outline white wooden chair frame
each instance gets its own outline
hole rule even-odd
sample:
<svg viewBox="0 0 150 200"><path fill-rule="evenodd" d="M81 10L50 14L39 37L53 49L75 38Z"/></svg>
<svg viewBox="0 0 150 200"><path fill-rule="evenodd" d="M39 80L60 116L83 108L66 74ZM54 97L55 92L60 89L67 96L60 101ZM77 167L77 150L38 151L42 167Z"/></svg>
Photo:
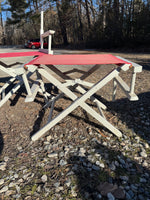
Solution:
<svg viewBox="0 0 150 200"><path fill-rule="evenodd" d="M54 30L50 30L46 32L44 32L43 25L44 25L43 22L43 17L44 13L45 12L41 11L41 23L40 36L41 48L38 50L44 53L51 54L53 54L53 51L51 49L52 39L52 35L56 32ZM45 38L48 37L48 49L44 49L43 47L44 43L44 38Z"/></svg>
<svg viewBox="0 0 150 200"><path fill-rule="evenodd" d="M29 72L24 67L25 64L21 64L19 67L13 68L12 69L12 65L19 64L17 63L13 64L8 66L9 65L7 65L1 61L0 62L0 70L4 72L8 75L9 80L1 87L0 88L0 97L1 95L0 102L0 107L15 93L19 90L22 85L24 84L25 87L27 92L26 102L33 102L38 91L39 92L43 94L46 100L48 100L48 98L49 94L45 91L44 84L40 75L36 69L36 68ZM33 81L30 77L34 74L32 73L36 73L37 74L37 78L36 81ZM12 89L7 92L6 92L8 89L15 81L19 81L12 87ZM31 86L30 82L31 84L32 82L32 88Z"/></svg>
<svg viewBox="0 0 150 200"><path fill-rule="evenodd" d="M131 101L138 100L137 96L134 92L136 73L141 72L143 67L133 62L127 61L133 64L133 73L130 87L125 83L119 75L122 70L125 71L129 70L131 64L123 64L122 66L118 66L107 75L95 84L84 81L85 78L98 69L99 65L94 65L89 71L85 72L78 70L79 71L85 73L78 79L72 80L67 74L77 70L72 70L67 72L62 72L52 65L48 67L59 76L67 82L62 83L51 74L46 71L43 67L41 68L34 65L28 65L28 70L31 71L36 68L36 69L41 76L45 78L55 86L62 92L55 97L51 95L51 100L44 106L51 106L50 114L49 115L47 124L36 133L32 137L33 142L38 139L59 122L70 113L79 106L80 106L105 127L118 137L122 137L122 133L120 131L107 121L102 111L106 109L105 105L93 96L93 95L105 85L112 80L114 80L113 95L113 100L115 99L116 93L116 88L117 84L119 85L126 95ZM52 118L52 114L54 109L55 102L64 95L68 96L73 102L70 106L69 106L59 114L56 117ZM88 99L92 100L97 106L100 113L98 113L93 109L85 102ZM73 88L79 91L82 94L79 98L72 90ZM82 87L87 85L90 89L87 91Z"/></svg>

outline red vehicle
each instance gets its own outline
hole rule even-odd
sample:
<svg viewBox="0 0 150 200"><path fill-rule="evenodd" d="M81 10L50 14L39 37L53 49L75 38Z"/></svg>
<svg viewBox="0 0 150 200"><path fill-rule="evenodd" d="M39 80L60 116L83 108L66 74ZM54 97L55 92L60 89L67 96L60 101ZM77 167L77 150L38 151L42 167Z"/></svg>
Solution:
<svg viewBox="0 0 150 200"><path fill-rule="evenodd" d="M25 47L28 48L32 48L33 49L42 47L41 46L40 39L30 39L32 40L28 40L26 44L25 42ZM44 42L43 46L44 48L48 48L48 43L46 42Z"/></svg>

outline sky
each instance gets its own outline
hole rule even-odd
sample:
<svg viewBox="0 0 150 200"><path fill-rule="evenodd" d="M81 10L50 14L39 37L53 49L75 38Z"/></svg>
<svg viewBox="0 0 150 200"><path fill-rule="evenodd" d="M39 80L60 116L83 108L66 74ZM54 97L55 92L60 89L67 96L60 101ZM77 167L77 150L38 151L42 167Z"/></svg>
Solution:
<svg viewBox="0 0 150 200"><path fill-rule="evenodd" d="M10 12L8 11L2 11L3 22L4 21L6 21L6 18L9 17L10 17ZM4 9L7 9L8 7L6 4L5 6L6 0L0 0L1 7Z"/></svg>

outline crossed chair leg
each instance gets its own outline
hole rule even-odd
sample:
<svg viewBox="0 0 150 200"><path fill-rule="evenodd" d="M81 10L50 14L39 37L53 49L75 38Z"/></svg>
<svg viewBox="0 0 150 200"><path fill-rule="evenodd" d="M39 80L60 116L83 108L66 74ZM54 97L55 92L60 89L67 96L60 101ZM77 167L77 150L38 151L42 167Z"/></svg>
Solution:
<svg viewBox="0 0 150 200"><path fill-rule="evenodd" d="M93 96L96 92L100 89L111 80L119 74L119 73L116 69L111 72L111 73L95 84L87 91L80 85L76 84L78 85L72 84L81 94L82 92L82 96L79 97L75 94L74 94L70 88L70 84L67 85L67 82L63 84L55 78L55 77L48 73L43 69L38 69L39 73L57 87L62 93L52 99L50 105L51 103L51 109L48 123L36 133L32 136L32 140L34 141L38 139L42 136L50 129L65 117L75 109L79 106L81 107L87 112L94 118L98 121L105 127L108 129L118 137L122 137L122 133L112 125L108 122L104 116L101 108L106 109L106 106ZM73 101L71 105L69 106L54 118L52 120L52 114L56 100L63 96L64 94L70 98ZM89 98L95 102L98 106L100 113L101 114L98 113L88 105L85 101Z"/></svg>
<svg viewBox="0 0 150 200"><path fill-rule="evenodd" d="M36 70L30 71L30 72L25 70L24 65L25 64L22 64L18 67L14 68L10 68L13 66L20 64L20 63L17 62L11 65L7 65L1 61L0 62L0 70L6 73L10 78L0 89L0 97L1 95L0 102L0 107L5 103L6 103L9 98L19 90L22 85L24 85L26 89L27 93L26 102L33 102L38 91L39 92L43 94L46 102L48 101L48 97L49 95L46 91L41 76ZM35 80L37 81L33 81L31 78L31 77L35 72L38 78ZM13 86L14 82L16 84ZM10 91L9 88L9 87L11 87Z"/></svg>
<svg viewBox="0 0 150 200"><path fill-rule="evenodd" d="M79 106L81 107L111 132L118 137L122 136L121 132L111 124L108 122L104 115L102 110L106 110L106 106L104 104L94 97L94 94L109 82L114 79L114 86L113 97L115 97L116 91L116 85L118 84L125 93L129 100L138 100L138 98L134 92L135 78L137 72L141 72L142 69L141 66L134 66L133 74L130 87L122 80L119 74L121 70L126 71L130 69L130 64L123 64L122 66L118 66L103 78L95 84L84 81L85 78L87 77L99 67L98 65L93 66L88 72L79 71L84 74L78 79L73 80L67 75L75 70L71 70L63 73L54 66L49 66L52 71L59 76L65 80L65 83L62 83L51 74L47 72L44 68L36 67L36 69L40 75L46 79L55 86L62 92L56 96L51 96L51 99L46 103L45 108L50 106L51 108L47 124L34 134L31 139L34 141L38 139L42 136L65 117L69 114ZM69 106L59 114L56 117L52 118L55 102L59 99L65 95L73 101L70 106ZM86 101L88 99L92 100L98 106L99 114L87 104ZM81 94L80 98L73 92L76 88ZM90 88L89 90L85 90L83 86L86 86ZM35 67L34 65L30 66L29 64L28 68L30 72L30 67Z"/></svg>

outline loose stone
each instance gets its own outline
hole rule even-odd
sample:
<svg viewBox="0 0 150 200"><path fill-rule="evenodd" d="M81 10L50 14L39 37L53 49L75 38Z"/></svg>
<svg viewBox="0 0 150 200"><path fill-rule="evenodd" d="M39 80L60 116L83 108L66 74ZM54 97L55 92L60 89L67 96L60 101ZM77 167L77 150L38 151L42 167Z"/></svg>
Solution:
<svg viewBox="0 0 150 200"><path fill-rule="evenodd" d="M99 167L100 166L102 168L106 167L105 166L104 163L100 163Z"/></svg>
<svg viewBox="0 0 150 200"><path fill-rule="evenodd" d="M56 188L60 186L60 182L56 182L55 184L54 182L54 185Z"/></svg>
<svg viewBox="0 0 150 200"><path fill-rule="evenodd" d="M144 157L142 158L147 158L147 156L146 152L142 151L141 153L140 151L140 156Z"/></svg>
<svg viewBox="0 0 150 200"><path fill-rule="evenodd" d="M101 170L100 169L98 166L94 165L92 167L93 170L97 171Z"/></svg>
<svg viewBox="0 0 150 200"><path fill-rule="evenodd" d="M66 161L62 159L59 161L59 163L62 167L63 166L67 164L67 161Z"/></svg>
<svg viewBox="0 0 150 200"><path fill-rule="evenodd" d="M41 179L43 183L47 182L47 177L48 176L44 175L41 177Z"/></svg>
<svg viewBox="0 0 150 200"><path fill-rule="evenodd" d="M1 186L4 182L4 179L0 179L0 184Z"/></svg>
<svg viewBox="0 0 150 200"><path fill-rule="evenodd" d="M0 191L0 194L5 192L8 191L8 186L4 186Z"/></svg>
<svg viewBox="0 0 150 200"><path fill-rule="evenodd" d="M58 154L56 153L52 153L48 154L49 159L50 158L54 158L58 156Z"/></svg>
<svg viewBox="0 0 150 200"><path fill-rule="evenodd" d="M146 183L148 181L144 178L140 178L140 182L142 183Z"/></svg>
<svg viewBox="0 0 150 200"><path fill-rule="evenodd" d="M5 156L4 159L5 162L8 162L9 158L8 156Z"/></svg>
<svg viewBox="0 0 150 200"><path fill-rule="evenodd" d="M115 198L111 193L107 193L107 196L109 200L115 200Z"/></svg>
<svg viewBox="0 0 150 200"><path fill-rule="evenodd" d="M6 171L6 162L1 162L0 165L0 170L4 171L5 169Z"/></svg>

